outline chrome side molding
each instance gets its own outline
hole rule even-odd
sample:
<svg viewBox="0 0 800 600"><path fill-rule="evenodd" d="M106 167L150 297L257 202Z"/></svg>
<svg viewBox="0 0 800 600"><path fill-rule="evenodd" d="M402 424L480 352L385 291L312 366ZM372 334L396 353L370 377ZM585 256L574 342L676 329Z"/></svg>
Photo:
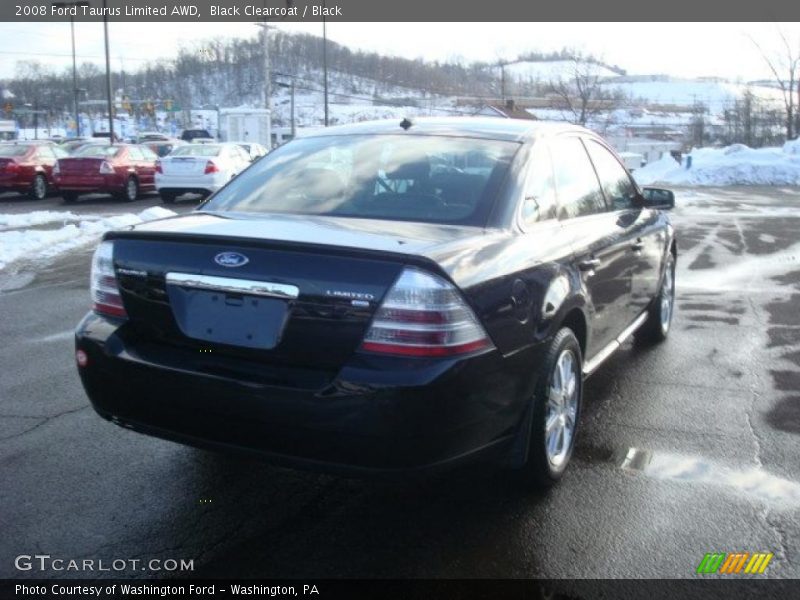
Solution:
<svg viewBox="0 0 800 600"><path fill-rule="evenodd" d="M273 282L250 280L193 274L170 272L166 274L166 284L188 288L228 293L287 299L296 299L299 294L299 287L292 285Z"/></svg>
<svg viewBox="0 0 800 600"><path fill-rule="evenodd" d="M585 362L583 368L583 376L587 377L597 370L598 367L607 359L640 327L644 324L648 316L647 310L636 318L616 339L612 341L603 348L593 357Z"/></svg>

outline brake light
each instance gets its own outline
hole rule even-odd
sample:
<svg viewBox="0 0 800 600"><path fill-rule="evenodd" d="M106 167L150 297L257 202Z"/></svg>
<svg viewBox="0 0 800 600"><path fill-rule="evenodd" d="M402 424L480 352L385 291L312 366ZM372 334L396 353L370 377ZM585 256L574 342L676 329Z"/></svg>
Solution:
<svg viewBox="0 0 800 600"><path fill-rule="evenodd" d="M113 266L113 241L104 241L98 246L94 254L91 271L91 295L93 303L93 310L98 313L115 317L127 318L127 314L123 306L118 285Z"/></svg>
<svg viewBox="0 0 800 600"><path fill-rule="evenodd" d="M204 174L209 174L219 172L219 168L217 166L214 162L209 160L206 164L204 172Z"/></svg>
<svg viewBox="0 0 800 600"><path fill-rule="evenodd" d="M6 173L15 173L19 172L20 166L16 161L11 160L5 164L4 169Z"/></svg>
<svg viewBox="0 0 800 600"><path fill-rule="evenodd" d="M378 309L362 344L362 350L373 353L425 357L437 357L461 355L491 348L492 342L474 314L455 287L441 277L413 268L406 268L386 296Z"/></svg>
<svg viewBox="0 0 800 600"><path fill-rule="evenodd" d="M115 172L113 166L107 161L103 161L100 166L99 172L102 174L114 174Z"/></svg>
<svg viewBox="0 0 800 600"><path fill-rule="evenodd" d="M159 174L163 174L162 165L160 160L157 160L155 163L155 172Z"/></svg>

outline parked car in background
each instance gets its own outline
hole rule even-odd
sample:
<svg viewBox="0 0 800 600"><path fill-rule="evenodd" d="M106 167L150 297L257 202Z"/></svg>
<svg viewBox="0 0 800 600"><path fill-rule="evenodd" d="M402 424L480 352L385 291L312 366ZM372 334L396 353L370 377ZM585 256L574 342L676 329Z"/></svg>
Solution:
<svg viewBox="0 0 800 600"><path fill-rule="evenodd" d="M515 471L523 482L547 487L561 478L570 461L579 427L584 382L632 336L647 345L667 339L673 314L676 236L664 207L675 201L668 189L645 196L610 146L590 130L560 123L463 117L378 122L332 127L288 143L259 160L192 213L107 233L96 251L92 271L93 309L77 327L75 357L85 390L99 415L135 431L198 446L255 452L283 465L352 473L422 473L487 458ZM176 150L201 151L208 146L190 146Z"/></svg>
<svg viewBox="0 0 800 600"><path fill-rule="evenodd" d="M167 140L172 139L167 135L160 132L140 132L136 137L138 143L143 143L151 141L162 140Z"/></svg>
<svg viewBox="0 0 800 600"><path fill-rule="evenodd" d="M253 162L266 155L269 151L268 149L261 144L253 142L231 142L240 146L246 151L250 158L251 162Z"/></svg>
<svg viewBox="0 0 800 600"><path fill-rule="evenodd" d="M168 138L163 140L147 140L141 143L146 146L158 156L163 157L171 153L175 148L187 144L184 141L176 138Z"/></svg>
<svg viewBox="0 0 800 600"><path fill-rule="evenodd" d="M188 193L200 194L205 197L217 191L250 165L250 158L241 147L233 143L193 144L176 147L169 155L159 159L156 168L155 185L164 203L173 203L178 196Z"/></svg>
<svg viewBox="0 0 800 600"><path fill-rule="evenodd" d="M134 201L142 191L152 191L154 187L154 178L157 156L147 147L140 145L116 144L92 144L86 146L70 157L59 160L54 170L56 183L66 204L73 202L82 194L99 193L112 194L115 198L125 201Z"/></svg>
<svg viewBox="0 0 800 600"><path fill-rule="evenodd" d="M92 138L101 139L105 139L107 140L111 138L110 132L95 132L92 134ZM114 142L120 142L121 138L114 132L113 139Z"/></svg>
<svg viewBox="0 0 800 600"><path fill-rule="evenodd" d="M209 138L213 139L213 137L207 130L203 129L186 129L181 132L180 138L185 141L190 142L196 138Z"/></svg>
<svg viewBox="0 0 800 600"><path fill-rule="evenodd" d="M83 138L81 139L74 139L63 143L59 146L71 155L72 155L81 149L89 145L108 145L108 141L97 138Z"/></svg>
<svg viewBox="0 0 800 600"><path fill-rule="evenodd" d="M28 194L32 199L43 200L55 184L53 176L53 168L59 158L67 157L68 153L59 146L50 142L0 142L0 192L11 191Z"/></svg>

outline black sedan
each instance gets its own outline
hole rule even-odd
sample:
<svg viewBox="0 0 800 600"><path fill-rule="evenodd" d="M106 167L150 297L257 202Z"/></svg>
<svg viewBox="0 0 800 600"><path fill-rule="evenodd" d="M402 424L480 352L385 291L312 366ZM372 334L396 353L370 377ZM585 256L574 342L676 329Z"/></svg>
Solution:
<svg viewBox="0 0 800 600"><path fill-rule="evenodd" d="M286 465L359 474L429 472L479 458L498 461L528 482L547 486L560 478L570 460L580 415L584 380L633 333L641 343L664 340L669 331L674 302L675 236L664 209L675 203L671 191L640 190L612 149L597 135L578 127L517 120L456 118L391 121L330 128L282 146L239 175L194 212L108 233L95 253L91 282L94 307L76 329L76 358L81 379L97 413L115 423L143 433L198 446L249 451Z"/></svg>

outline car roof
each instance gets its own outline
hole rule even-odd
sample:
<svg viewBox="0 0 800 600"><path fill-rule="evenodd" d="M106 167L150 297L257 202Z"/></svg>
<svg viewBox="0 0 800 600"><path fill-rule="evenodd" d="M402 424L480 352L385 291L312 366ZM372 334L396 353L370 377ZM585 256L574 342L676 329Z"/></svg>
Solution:
<svg viewBox="0 0 800 600"><path fill-rule="evenodd" d="M423 117L408 119L412 125L406 128L400 124L407 120L395 119L362 122L354 124L335 126L317 130L303 137L313 137L343 135L403 134L408 135L433 135L467 137L520 142L529 141L541 136L569 132L592 133L587 129L566 123L492 117Z"/></svg>

